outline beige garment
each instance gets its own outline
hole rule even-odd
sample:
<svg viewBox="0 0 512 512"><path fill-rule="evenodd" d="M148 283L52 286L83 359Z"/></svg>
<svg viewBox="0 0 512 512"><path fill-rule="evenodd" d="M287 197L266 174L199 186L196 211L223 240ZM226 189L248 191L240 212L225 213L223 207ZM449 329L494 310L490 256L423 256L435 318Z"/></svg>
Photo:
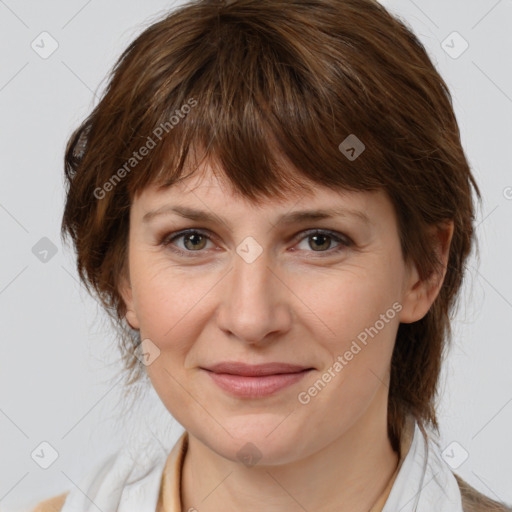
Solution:
<svg viewBox="0 0 512 512"><path fill-rule="evenodd" d="M66 498L70 491L66 492L48 499L40 502L33 510L32 512L60 512L64 504Z"/></svg>
<svg viewBox="0 0 512 512"><path fill-rule="evenodd" d="M162 475L159 499L156 512L181 512L181 477L184 460L188 446L188 434L185 430L172 449L167 459ZM411 444L414 425L414 421L409 421L405 428L401 443L401 459L395 472L392 476L386 488L381 495L376 503L369 512L381 512L384 506L403 461L407 454ZM32 512L60 512L68 493L67 492L41 502L36 507Z"/></svg>
<svg viewBox="0 0 512 512"><path fill-rule="evenodd" d="M167 461L163 472L161 484L161 490L156 512L181 512L181 476L183 464L188 445L188 433L185 431L179 439L170 454ZM368 512L381 512L390 493L396 477L407 454L411 444L414 431L414 421L411 419L406 425L401 441L401 458L397 467L388 484L373 507Z"/></svg>

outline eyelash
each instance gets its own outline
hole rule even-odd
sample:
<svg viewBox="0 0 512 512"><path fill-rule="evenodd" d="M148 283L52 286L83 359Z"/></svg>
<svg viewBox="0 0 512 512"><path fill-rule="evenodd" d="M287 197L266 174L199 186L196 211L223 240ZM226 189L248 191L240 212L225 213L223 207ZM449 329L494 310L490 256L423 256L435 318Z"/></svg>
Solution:
<svg viewBox="0 0 512 512"><path fill-rule="evenodd" d="M166 247L179 255L187 256L199 256L202 250L194 251L187 251L177 248L171 243L176 240L184 237L188 235L198 234L204 237L209 241L213 241L213 238L206 232L199 229L189 229L182 231L165 235L159 240L159 245ZM346 236L342 236L333 231L314 229L303 232L303 236L297 241L299 242L310 237L317 235L325 236L340 244L334 250L318 251L307 251L321 254L326 253L329 255L336 254L349 247L353 244L352 240ZM199 253L196 255L193 252Z"/></svg>

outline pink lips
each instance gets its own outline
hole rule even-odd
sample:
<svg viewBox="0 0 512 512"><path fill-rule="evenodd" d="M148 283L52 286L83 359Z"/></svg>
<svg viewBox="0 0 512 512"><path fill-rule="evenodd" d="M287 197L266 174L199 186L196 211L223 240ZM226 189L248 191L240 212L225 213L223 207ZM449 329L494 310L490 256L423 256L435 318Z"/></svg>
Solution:
<svg viewBox="0 0 512 512"><path fill-rule="evenodd" d="M313 368L285 363L269 363L257 365L249 365L244 363L232 362L223 362L207 368L203 368L217 385L222 389L238 397L245 398L258 398L268 396L297 382L303 378Z"/></svg>

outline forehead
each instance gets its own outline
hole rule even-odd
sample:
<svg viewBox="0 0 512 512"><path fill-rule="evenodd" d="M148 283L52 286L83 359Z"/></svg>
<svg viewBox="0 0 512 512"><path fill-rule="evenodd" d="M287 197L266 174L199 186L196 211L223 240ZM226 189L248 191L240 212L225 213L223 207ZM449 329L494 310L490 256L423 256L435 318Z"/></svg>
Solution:
<svg viewBox="0 0 512 512"><path fill-rule="evenodd" d="M256 201L244 196L233 187L222 173L215 172L209 163L204 163L192 175L169 186L162 187L153 183L144 188L134 199L132 208L143 215L149 210L173 204L199 204L204 202L203 206L207 208L224 209L237 205L258 211L276 211L287 210L296 205L323 207L339 205L354 209L371 212L386 203L390 204L389 198L383 190L373 191L353 191L345 189L335 189L316 183L308 181L303 177L299 178L305 185L304 190L286 192L286 198L270 197L261 198Z"/></svg>

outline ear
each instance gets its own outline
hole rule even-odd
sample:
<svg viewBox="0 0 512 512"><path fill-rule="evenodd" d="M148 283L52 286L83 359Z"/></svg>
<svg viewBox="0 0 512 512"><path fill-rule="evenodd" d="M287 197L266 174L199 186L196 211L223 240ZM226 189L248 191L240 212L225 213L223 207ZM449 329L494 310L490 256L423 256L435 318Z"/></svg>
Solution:
<svg viewBox="0 0 512 512"><path fill-rule="evenodd" d="M433 272L427 279L421 280L415 264L411 263L408 264L402 299L402 304L403 308L400 313L400 322L405 323L412 323L421 319L426 315L437 296L443 284L446 273L449 255L449 251L454 229L454 224L452 220L436 225L430 227L429 232L434 248L442 264L441 273Z"/></svg>
<svg viewBox="0 0 512 512"><path fill-rule="evenodd" d="M128 276L124 273L120 280L119 288L119 292L123 300L126 307L126 312L125 316L128 323L132 329L138 330L140 326L135 309L131 284Z"/></svg>

